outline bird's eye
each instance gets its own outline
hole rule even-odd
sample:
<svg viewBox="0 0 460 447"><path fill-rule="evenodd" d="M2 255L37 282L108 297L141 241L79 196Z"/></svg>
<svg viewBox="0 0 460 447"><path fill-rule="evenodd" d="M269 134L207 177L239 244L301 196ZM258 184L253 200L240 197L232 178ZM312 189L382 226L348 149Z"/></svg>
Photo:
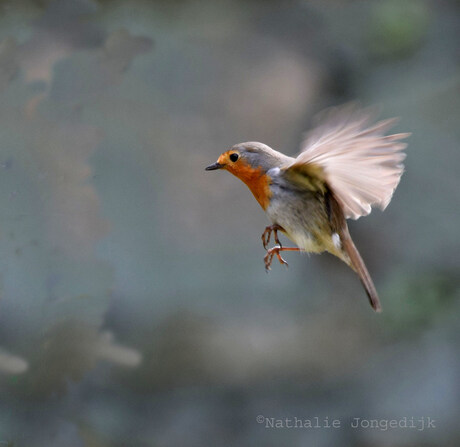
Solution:
<svg viewBox="0 0 460 447"><path fill-rule="evenodd" d="M236 162L238 160L239 156L237 153L232 153L229 158L231 158L229 159L233 162Z"/></svg>

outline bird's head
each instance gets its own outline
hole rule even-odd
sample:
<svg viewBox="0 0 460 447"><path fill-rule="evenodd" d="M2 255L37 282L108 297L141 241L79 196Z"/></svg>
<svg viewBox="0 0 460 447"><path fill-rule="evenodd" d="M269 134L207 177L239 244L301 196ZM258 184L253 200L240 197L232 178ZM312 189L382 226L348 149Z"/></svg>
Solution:
<svg viewBox="0 0 460 447"><path fill-rule="evenodd" d="M234 145L231 149L221 154L216 162L207 167L206 170L211 170L224 169L230 172L245 182L247 178L256 175L264 175L268 170L281 164L283 155L262 143L254 142L247 142Z"/></svg>
<svg viewBox="0 0 460 447"><path fill-rule="evenodd" d="M217 161L206 168L206 170L210 170L225 169L240 179L248 186L263 209L266 209L269 203L271 195L269 186L271 183L271 177L266 173L273 168L280 167L286 157L282 154L261 143L255 142L248 142L235 145L229 150L221 154Z"/></svg>

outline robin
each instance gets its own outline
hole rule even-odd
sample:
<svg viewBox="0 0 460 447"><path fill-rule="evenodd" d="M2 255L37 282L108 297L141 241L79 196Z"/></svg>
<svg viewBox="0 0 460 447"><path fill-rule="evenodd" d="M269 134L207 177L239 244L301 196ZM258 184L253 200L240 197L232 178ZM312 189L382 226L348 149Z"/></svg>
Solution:
<svg viewBox="0 0 460 447"><path fill-rule="evenodd" d="M273 224L266 227L262 235L263 246L267 251L264 259L267 272L275 255L281 264L287 264L280 253L284 251L300 251L318 253L326 251L338 257L358 274L374 311L381 312L381 305L374 284L364 262L350 236L346 219L356 219L371 212L371 206L377 206L385 210L402 175L405 144L399 141L411 135L407 133L385 135L386 131L395 123L396 119L384 120L371 125L371 113L367 110L360 110L353 105L329 109L320 116L317 126L307 134L297 158L287 156L260 142L248 142L237 144L227 151L221 154L216 163L209 165L206 170L225 169L243 181L249 188ZM298 246L285 247L279 242L278 231L282 232ZM272 233L276 246L267 249Z"/></svg>

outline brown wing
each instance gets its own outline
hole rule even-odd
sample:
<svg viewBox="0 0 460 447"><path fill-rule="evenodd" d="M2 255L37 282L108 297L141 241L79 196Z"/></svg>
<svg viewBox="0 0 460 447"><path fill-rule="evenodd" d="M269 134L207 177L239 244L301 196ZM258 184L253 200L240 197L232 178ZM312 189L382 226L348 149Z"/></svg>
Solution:
<svg viewBox="0 0 460 447"><path fill-rule="evenodd" d="M282 168L293 182L303 183L306 187L325 190L322 185L327 184L340 204L346 218L356 219L371 212L371 206L378 206L383 210L388 204L403 172L402 160L406 157L402 151L407 145L399 140L410 136L409 132L385 136L384 133L395 123L396 119L381 121L373 125L368 125L372 115L368 110L357 110L354 105L330 109L323 114L320 124L307 134L302 146L302 151L293 162Z"/></svg>

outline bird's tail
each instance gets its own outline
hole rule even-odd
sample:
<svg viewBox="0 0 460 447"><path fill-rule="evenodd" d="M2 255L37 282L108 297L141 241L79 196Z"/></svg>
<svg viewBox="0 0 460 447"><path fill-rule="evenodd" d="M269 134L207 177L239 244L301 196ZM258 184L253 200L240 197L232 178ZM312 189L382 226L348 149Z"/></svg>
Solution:
<svg viewBox="0 0 460 447"><path fill-rule="evenodd" d="M371 277L361 256L353 242L347 228L345 228L341 235L342 247L350 260L349 266L356 271L363 285L369 299L371 305L376 312L381 312L382 308L380 302L377 292Z"/></svg>

